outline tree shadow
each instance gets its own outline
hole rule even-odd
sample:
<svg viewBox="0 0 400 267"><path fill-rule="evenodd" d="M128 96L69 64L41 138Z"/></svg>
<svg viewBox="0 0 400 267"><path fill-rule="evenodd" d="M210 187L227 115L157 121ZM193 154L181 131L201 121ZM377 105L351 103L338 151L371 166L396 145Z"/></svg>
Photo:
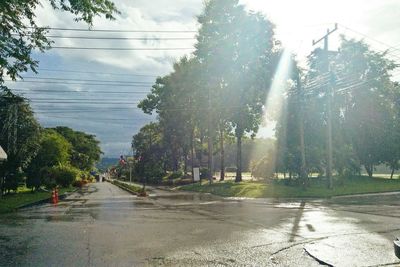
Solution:
<svg viewBox="0 0 400 267"><path fill-rule="evenodd" d="M306 202L303 200L301 203L299 208L296 214L295 219L293 223L293 226L291 230L289 242L294 242L295 238L296 237L300 227L300 225L299 225L304 212L304 207L305 209Z"/></svg>

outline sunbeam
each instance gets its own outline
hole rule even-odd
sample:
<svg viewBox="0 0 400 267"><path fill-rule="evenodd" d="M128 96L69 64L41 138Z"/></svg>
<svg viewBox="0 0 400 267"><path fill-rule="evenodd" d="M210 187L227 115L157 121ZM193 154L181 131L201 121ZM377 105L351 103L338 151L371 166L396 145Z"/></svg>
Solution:
<svg viewBox="0 0 400 267"><path fill-rule="evenodd" d="M275 73L271 87L265 103L264 114L264 118L263 118L265 126L264 129L268 129L270 125L275 125L277 120L282 119L284 120L285 115L284 108L285 93L289 85L289 79L291 75L292 65L293 61L292 58L292 54L290 50L284 49L282 52L277 69ZM263 160L268 166L268 172L270 175L274 174L275 165L277 157L277 145L275 141L274 143L273 149L269 151L265 151L265 157Z"/></svg>

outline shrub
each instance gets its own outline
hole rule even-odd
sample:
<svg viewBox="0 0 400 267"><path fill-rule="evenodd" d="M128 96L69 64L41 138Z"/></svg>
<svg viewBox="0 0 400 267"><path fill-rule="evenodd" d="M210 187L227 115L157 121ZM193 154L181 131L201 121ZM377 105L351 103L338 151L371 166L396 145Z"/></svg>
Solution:
<svg viewBox="0 0 400 267"><path fill-rule="evenodd" d="M72 186L80 188L82 188L84 184L82 180L75 180L72 184Z"/></svg>
<svg viewBox="0 0 400 267"><path fill-rule="evenodd" d="M168 174L166 177L167 180L172 180L180 178L184 175L183 174L181 171L176 171L178 172L173 172Z"/></svg>
<svg viewBox="0 0 400 267"><path fill-rule="evenodd" d="M76 179L76 178L79 174L79 170L73 167L69 166L65 166L59 165L61 166L56 166L48 168L44 168L42 171L42 175L44 183L45 184L47 188L52 188L58 185L58 186L65 187L69 187Z"/></svg>
<svg viewBox="0 0 400 267"><path fill-rule="evenodd" d="M201 179L205 179L209 177L210 172L209 172L208 168L201 168L200 171L200 177Z"/></svg>
<svg viewBox="0 0 400 267"><path fill-rule="evenodd" d="M251 170L252 176L253 176L257 178L269 178L273 177L274 169L273 162L268 155L265 157L264 157L255 164L252 166Z"/></svg>

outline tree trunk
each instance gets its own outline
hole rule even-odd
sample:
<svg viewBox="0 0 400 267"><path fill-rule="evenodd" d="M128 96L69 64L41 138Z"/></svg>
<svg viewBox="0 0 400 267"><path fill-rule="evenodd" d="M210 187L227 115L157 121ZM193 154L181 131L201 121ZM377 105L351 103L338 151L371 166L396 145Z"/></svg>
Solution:
<svg viewBox="0 0 400 267"><path fill-rule="evenodd" d="M222 126L221 125L220 132L220 181L224 181L225 173L225 162L224 155L225 157L224 144L224 131Z"/></svg>
<svg viewBox="0 0 400 267"><path fill-rule="evenodd" d="M190 138L191 138L190 142L191 164L191 169L192 179L194 182L194 128L192 128L191 134Z"/></svg>
<svg viewBox="0 0 400 267"><path fill-rule="evenodd" d="M203 161L203 147L204 139L203 135L201 135L200 140L200 168L202 167Z"/></svg>
<svg viewBox="0 0 400 267"><path fill-rule="evenodd" d="M393 179L394 171L395 173L395 168L393 167L392 167L390 179Z"/></svg>
<svg viewBox="0 0 400 267"><path fill-rule="evenodd" d="M188 157L187 153L188 154L186 149L185 148L184 155L184 175L186 176L188 172L187 170L188 168L187 155Z"/></svg>
<svg viewBox="0 0 400 267"><path fill-rule="evenodd" d="M369 177L372 178L373 174L373 164L367 164L366 163L365 168Z"/></svg>
<svg viewBox="0 0 400 267"><path fill-rule="evenodd" d="M242 150L242 136L238 136L237 139L237 169L235 182L241 182L242 180L242 154L241 156Z"/></svg>
<svg viewBox="0 0 400 267"><path fill-rule="evenodd" d="M210 136L208 138L208 163L209 179L210 185L213 181L213 147L213 142L212 137L210 132L209 134Z"/></svg>

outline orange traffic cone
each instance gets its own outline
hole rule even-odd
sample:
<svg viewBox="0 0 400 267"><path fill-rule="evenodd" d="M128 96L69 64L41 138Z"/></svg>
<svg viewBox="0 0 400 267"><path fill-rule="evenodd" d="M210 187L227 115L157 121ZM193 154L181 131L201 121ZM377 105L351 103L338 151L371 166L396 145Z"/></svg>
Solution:
<svg viewBox="0 0 400 267"><path fill-rule="evenodd" d="M56 201L56 192L54 188L52 191L52 195L51 199L53 204L54 204L58 203Z"/></svg>
<svg viewBox="0 0 400 267"><path fill-rule="evenodd" d="M57 204L59 201L58 187L57 189L56 187L55 192L55 200Z"/></svg>

